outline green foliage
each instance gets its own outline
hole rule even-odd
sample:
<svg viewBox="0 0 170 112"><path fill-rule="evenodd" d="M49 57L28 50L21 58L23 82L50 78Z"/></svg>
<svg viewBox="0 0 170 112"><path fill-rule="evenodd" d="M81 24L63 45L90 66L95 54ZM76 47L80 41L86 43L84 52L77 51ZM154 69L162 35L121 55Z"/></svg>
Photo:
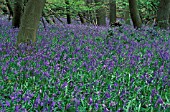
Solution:
<svg viewBox="0 0 170 112"><path fill-rule="evenodd" d="M138 2L138 7L140 14L141 17L144 23L150 21L154 22L153 21L153 20L156 16L157 10L159 4L159 0L137 0ZM109 0L105 0L104 3L104 4L99 2L98 4L92 3L87 5L85 2L85 0L69 0L70 6L70 11L72 18L77 17L77 14L80 12L93 11L101 7L106 7L108 9ZM61 16L65 16L66 12L65 9L67 5L65 4L65 0L47 0L46 6L45 8L45 12L49 14L53 15L53 13L59 14ZM117 9L117 16L123 18L124 18L124 11L127 10L128 5L128 0L118 0L116 1ZM14 2L14 0L11 0L12 5Z"/></svg>
<svg viewBox="0 0 170 112"><path fill-rule="evenodd" d="M157 10L159 4L159 0L138 0L138 7L142 21L145 23L149 21L153 22L153 20L156 16ZM100 2L96 4L94 3L88 4L88 6L85 2L85 0L69 0L70 5L70 9L71 15L72 17L76 17L79 12L83 12L96 10L97 9L101 7L106 7L107 10L108 8L109 0L105 0L104 3L104 4ZM118 0L116 1L117 9L117 16L123 18L124 18L124 13L126 9L127 11L127 7L129 7L129 5L128 0ZM60 8L65 9L66 6L65 1L66 0L48 0L46 1L52 3L50 4L46 4L48 8L46 9L48 10L52 10ZM66 13L66 11L60 10L56 10L54 11L58 13L62 16L64 16Z"/></svg>
<svg viewBox="0 0 170 112"><path fill-rule="evenodd" d="M61 15L61 16L65 16L66 12L65 10L67 5L66 3L65 5L65 0L47 0L47 2L45 10L48 12L50 12L50 10L52 10L57 13ZM79 12L84 12L89 10L93 10L93 8L86 5L84 1L85 0L69 0L69 6L70 8L71 16L76 17Z"/></svg>
<svg viewBox="0 0 170 112"><path fill-rule="evenodd" d="M145 18L151 19L156 17L157 9L159 4L159 0L139 0L138 5L139 5L139 9L141 13L141 15L144 19Z"/></svg>
<svg viewBox="0 0 170 112"><path fill-rule="evenodd" d="M150 21L152 19L156 17L157 9L159 4L159 0L137 0L138 2L138 9L140 13L141 19L144 20ZM123 15L124 10L127 10L125 9L129 6L128 1L129 0L122 0L124 1L120 0L115 1L117 2L118 15L124 16Z"/></svg>

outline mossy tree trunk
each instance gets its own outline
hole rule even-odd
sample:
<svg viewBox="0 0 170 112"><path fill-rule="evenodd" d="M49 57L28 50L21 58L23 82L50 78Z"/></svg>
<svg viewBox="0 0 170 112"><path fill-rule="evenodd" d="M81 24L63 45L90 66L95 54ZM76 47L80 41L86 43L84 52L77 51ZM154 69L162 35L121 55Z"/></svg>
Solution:
<svg viewBox="0 0 170 112"><path fill-rule="evenodd" d="M170 0L160 0L160 3L158 8L157 17L157 25L161 28L162 28L166 29L169 25L170 10Z"/></svg>
<svg viewBox="0 0 170 112"><path fill-rule="evenodd" d="M116 0L109 0L109 4L110 12L110 25L114 24L116 21Z"/></svg>
<svg viewBox="0 0 170 112"><path fill-rule="evenodd" d="M101 6L104 4L104 0L94 0L96 4L100 4L100 6L96 11L97 25L102 26L106 26L106 11L105 7Z"/></svg>
<svg viewBox="0 0 170 112"><path fill-rule="evenodd" d="M14 3L13 17L12 22L12 26L15 28L19 28L20 27L20 23L22 15L23 5L23 0L15 0Z"/></svg>
<svg viewBox="0 0 170 112"><path fill-rule="evenodd" d="M139 13L137 6L137 1L135 0L129 0L129 5L130 13L133 24L134 28L141 28L142 27L142 23Z"/></svg>
<svg viewBox="0 0 170 112"><path fill-rule="evenodd" d="M23 0L23 12L24 12L26 5L28 1L29 0Z"/></svg>
<svg viewBox="0 0 170 112"><path fill-rule="evenodd" d="M21 24L19 32L17 38L17 46L21 43L27 43L29 44L30 42L35 43L36 41L36 34L38 29L38 25L40 21L40 16L41 18L42 13L45 3L46 0L29 0L26 6L23 16L21 20Z"/></svg>

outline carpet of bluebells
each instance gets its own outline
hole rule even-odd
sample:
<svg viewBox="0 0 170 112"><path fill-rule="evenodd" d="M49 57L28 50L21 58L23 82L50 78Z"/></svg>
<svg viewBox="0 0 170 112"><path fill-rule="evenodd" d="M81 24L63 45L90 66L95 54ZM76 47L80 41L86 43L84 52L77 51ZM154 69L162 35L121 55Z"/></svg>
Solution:
<svg viewBox="0 0 170 112"><path fill-rule="evenodd" d="M17 50L15 46L17 33L20 30L11 28L11 22L7 21L6 18L1 18L0 21L0 112L169 112L170 110L170 30L165 31L165 30L156 29L146 26L137 30L132 27L127 25L115 28L91 26L89 25L81 25L75 24L69 25L58 23L55 25L50 25L46 24L46 30L44 30L42 23L38 29L37 42L32 53L28 55L25 51L27 48L21 45L21 51Z"/></svg>

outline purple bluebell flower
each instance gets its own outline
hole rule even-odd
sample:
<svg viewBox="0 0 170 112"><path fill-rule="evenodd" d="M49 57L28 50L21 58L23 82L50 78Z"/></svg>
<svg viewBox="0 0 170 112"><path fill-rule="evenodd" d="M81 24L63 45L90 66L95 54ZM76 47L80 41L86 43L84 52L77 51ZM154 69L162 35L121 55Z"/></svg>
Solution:
<svg viewBox="0 0 170 112"><path fill-rule="evenodd" d="M8 101L6 101L6 106L10 107L10 102Z"/></svg>
<svg viewBox="0 0 170 112"><path fill-rule="evenodd" d="M95 103L95 108L97 111L99 107L98 103Z"/></svg>
<svg viewBox="0 0 170 112"><path fill-rule="evenodd" d="M113 101L111 101L109 105L111 107L116 105L117 103Z"/></svg>
<svg viewBox="0 0 170 112"><path fill-rule="evenodd" d="M67 82L66 82L64 82L61 87L64 88L69 85L68 84Z"/></svg>
<svg viewBox="0 0 170 112"><path fill-rule="evenodd" d="M123 109L121 108L116 111L117 112L123 112Z"/></svg>
<svg viewBox="0 0 170 112"><path fill-rule="evenodd" d="M20 105L16 105L15 108L15 112L19 112L21 107Z"/></svg>
<svg viewBox="0 0 170 112"><path fill-rule="evenodd" d="M162 98L160 97L159 97L156 102L155 105L156 108L159 104L163 104L164 102Z"/></svg>
<svg viewBox="0 0 170 112"><path fill-rule="evenodd" d="M92 105L93 101L91 97L89 99L89 105Z"/></svg>
<svg viewBox="0 0 170 112"><path fill-rule="evenodd" d="M158 94L157 90L156 89L152 89L151 96L153 97Z"/></svg>
<svg viewBox="0 0 170 112"><path fill-rule="evenodd" d="M111 85L109 83L108 88L108 90L111 90Z"/></svg>
<svg viewBox="0 0 170 112"><path fill-rule="evenodd" d="M66 110L68 110L71 106L69 102L66 106Z"/></svg>
<svg viewBox="0 0 170 112"><path fill-rule="evenodd" d="M106 92L105 95L106 98L110 98L111 96L109 92Z"/></svg>
<svg viewBox="0 0 170 112"><path fill-rule="evenodd" d="M114 85L116 88L118 85L118 83L115 82Z"/></svg>
<svg viewBox="0 0 170 112"><path fill-rule="evenodd" d="M103 112L109 112L109 109L105 107Z"/></svg>
<svg viewBox="0 0 170 112"><path fill-rule="evenodd" d="M62 109L61 102L62 101L58 101L57 104L58 104L58 108L61 109Z"/></svg>

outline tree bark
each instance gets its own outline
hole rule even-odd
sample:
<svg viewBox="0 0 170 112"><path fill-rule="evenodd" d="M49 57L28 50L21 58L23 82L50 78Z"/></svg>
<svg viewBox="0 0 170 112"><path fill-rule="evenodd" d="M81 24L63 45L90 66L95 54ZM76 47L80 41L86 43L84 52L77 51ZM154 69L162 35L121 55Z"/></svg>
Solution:
<svg viewBox="0 0 170 112"><path fill-rule="evenodd" d="M86 22L85 19L84 19L82 14L80 13L78 13L78 15L82 24L84 24Z"/></svg>
<svg viewBox="0 0 170 112"><path fill-rule="evenodd" d="M12 22L12 26L15 28L19 28L20 26L20 22L22 15L23 4L23 0L15 0L14 3L14 12Z"/></svg>
<svg viewBox="0 0 170 112"><path fill-rule="evenodd" d="M109 4L110 12L110 25L114 24L116 21L116 0L109 0Z"/></svg>
<svg viewBox="0 0 170 112"><path fill-rule="evenodd" d="M129 5L130 13L133 24L134 28L141 28L142 27L142 23L139 13L137 6L137 4L136 0L129 0Z"/></svg>
<svg viewBox="0 0 170 112"><path fill-rule="evenodd" d="M131 23L130 24L130 19L129 6L126 6L126 8L124 12L124 16L125 24L126 24L130 25Z"/></svg>
<svg viewBox="0 0 170 112"><path fill-rule="evenodd" d="M157 17L157 25L161 28L167 29L165 28L169 27L169 23L170 11L170 0L161 0L158 8Z"/></svg>
<svg viewBox="0 0 170 112"><path fill-rule="evenodd" d="M11 4L9 1L10 0L6 0L6 4L8 8L10 15L8 16L13 16L13 12Z"/></svg>
<svg viewBox="0 0 170 112"><path fill-rule="evenodd" d="M102 26L106 26L106 10L103 6L99 6L101 7L96 10L96 11L97 25ZM97 5L98 3L102 5L104 4L104 0L94 0Z"/></svg>
<svg viewBox="0 0 170 112"><path fill-rule="evenodd" d="M23 16L21 20L21 25L17 38L17 45L19 45L21 43L28 43L26 44L35 43L36 41L36 34L38 29L38 25L40 21L40 17L42 16L42 11L44 7L45 3L46 0L29 0L26 6Z"/></svg>
<svg viewBox="0 0 170 112"><path fill-rule="evenodd" d="M27 5L28 0L23 0L23 12L25 11L26 3Z"/></svg>
<svg viewBox="0 0 170 112"><path fill-rule="evenodd" d="M169 12L169 25L170 23L170 10Z"/></svg>
<svg viewBox="0 0 170 112"><path fill-rule="evenodd" d="M6 15L7 13L8 15L8 9L7 8L4 0L0 0L0 9L1 13L0 14Z"/></svg>
<svg viewBox="0 0 170 112"><path fill-rule="evenodd" d="M70 11L70 7L69 0L65 0L66 8L66 12L67 20L67 24L71 24L71 18Z"/></svg>
<svg viewBox="0 0 170 112"><path fill-rule="evenodd" d="M170 23L170 10L169 12L169 25Z"/></svg>
<svg viewBox="0 0 170 112"><path fill-rule="evenodd" d="M48 24L53 24L53 22L50 17L49 18L45 12L44 10L42 13L43 18L44 17Z"/></svg>
<svg viewBox="0 0 170 112"><path fill-rule="evenodd" d="M86 17L87 23L93 23L93 18L92 17L93 11L88 11L90 10L86 11L85 15ZM93 1L91 0L85 0L86 6L90 7L90 3L91 5Z"/></svg>

